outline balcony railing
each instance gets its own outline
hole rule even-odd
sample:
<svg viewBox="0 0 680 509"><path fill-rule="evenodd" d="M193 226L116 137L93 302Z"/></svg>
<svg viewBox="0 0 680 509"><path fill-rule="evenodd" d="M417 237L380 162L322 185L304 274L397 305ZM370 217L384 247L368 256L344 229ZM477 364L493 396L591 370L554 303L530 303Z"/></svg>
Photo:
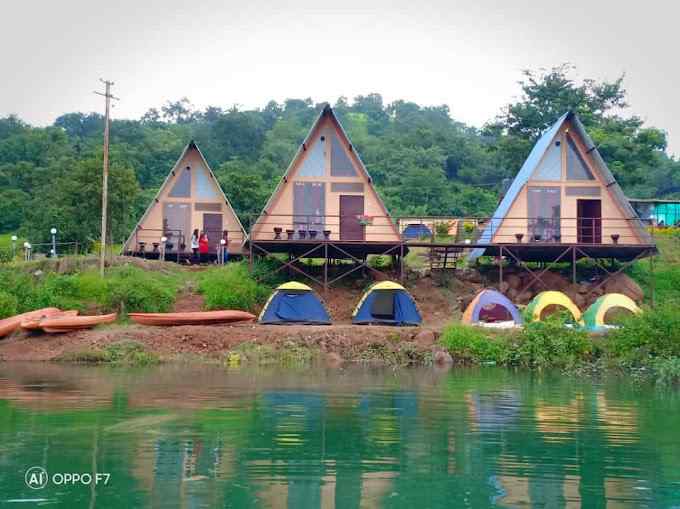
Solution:
<svg viewBox="0 0 680 509"><path fill-rule="evenodd" d="M653 243L654 227L645 228L639 219L605 218L595 218L481 217L450 217L416 216L398 217L380 216L300 215L270 214L257 217L250 228L250 238L255 241L308 242L312 241L393 242L421 243L427 241L440 244L470 244L474 245L507 244L631 244L636 245Z"/></svg>

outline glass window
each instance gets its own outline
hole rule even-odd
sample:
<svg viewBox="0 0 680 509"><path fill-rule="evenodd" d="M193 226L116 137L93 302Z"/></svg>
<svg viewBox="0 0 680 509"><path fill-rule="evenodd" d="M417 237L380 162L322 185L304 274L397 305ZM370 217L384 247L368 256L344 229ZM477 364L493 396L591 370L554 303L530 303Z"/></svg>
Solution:
<svg viewBox="0 0 680 509"><path fill-rule="evenodd" d="M567 136L568 149L567 154L567 180L595 180L587 165L570 136Z"/></svg>
<svg viewBox="0 0 680 509"><path fill-rule="evenodd" d="M325 219L325 184L318 182L295 182L294 187L294 227L297 236L298 230L302 230L306 231L313 230L320 232L324 229Z"/></svg>
<svg viewBox="0 0 680 509"><path fill-rule="evenodd" d="M170 197L181 198L187 198L191 196L191 172L189 167L179 171L181 172L176 179L175 183L169 194Z"/></svg>
<svg viewBox="0 0 680 509"><path fill-rule="evenodd" d="M555 139L547 150L532 176L532 180L559 181L561 180L561 170L562 166L561 161L561 143L559 139Z"/></svg>
<svg viewBox="0 0 680 509"><path fill-rule="evenodd" d="M324 136L320 136L308 147L304 154L304 158L298 175L305 177L323 177L325 174L325 166L324 147L326 143Z"/></svg>
<svg viewBox="0 0 680 509"><path fill-rule="evenodd" d="M561 239L560 221L561 207L561 189L558 187L528 187L528 225L530 242L555 242Z"/></svg>
<svg viewBox="0 0 680 509"><path fill-rule="evenodd" d="M335 133L331 133L330 137L332 141L331 154L331 175L334 176L348 176L346 177L356 176L356 171L347 153L345 148L338 138Z"/></svg>
<svg viewBox="0 0 680 509"><path fill-rule="evenodd" d="M196 194L199 199L219 199L220 196L216 187L216 183L214 183L207 169L199 166L193 170L195 172L196 184Z"/></svg>

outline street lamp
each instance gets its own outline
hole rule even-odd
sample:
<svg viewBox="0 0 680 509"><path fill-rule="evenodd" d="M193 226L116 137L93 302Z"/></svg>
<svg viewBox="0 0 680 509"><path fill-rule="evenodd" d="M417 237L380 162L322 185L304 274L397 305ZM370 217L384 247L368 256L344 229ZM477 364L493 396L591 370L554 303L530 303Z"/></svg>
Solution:
<svg viewBox="0 0 680 509"><path fill-rule="evenodd" d="M12 246L12 259L14 259L16 255L16 243L18 239L19 238L15 235L13 235L11 236Z"/></svg>
<svg viewBox="0 0 680 509"><path fill-rule="evenodd" d="M54 228L51 228L50 232L52 236L52 250L51 254L53 258L57 256L56 245L56 239L57 229L53 227Z"/></svg>

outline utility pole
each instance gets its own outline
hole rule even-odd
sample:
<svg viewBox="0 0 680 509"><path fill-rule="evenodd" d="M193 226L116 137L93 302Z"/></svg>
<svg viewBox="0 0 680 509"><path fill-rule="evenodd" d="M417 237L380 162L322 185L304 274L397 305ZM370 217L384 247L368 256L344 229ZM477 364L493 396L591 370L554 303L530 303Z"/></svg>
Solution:
<svg viewBox="0 0 680 509"><path fill-rule="evenodd" d="M110 115L110 103L111 99L119 100L111 94L111 86L115 84L111 81L100 79L101 82L105 84L105 93L95 91L94 93L105 97L105 119L104 136L103 159L102 203L101 239L100 256L100 276L104 276L106 241L107 217L108 193L109 154L109 137Z"/></svg>

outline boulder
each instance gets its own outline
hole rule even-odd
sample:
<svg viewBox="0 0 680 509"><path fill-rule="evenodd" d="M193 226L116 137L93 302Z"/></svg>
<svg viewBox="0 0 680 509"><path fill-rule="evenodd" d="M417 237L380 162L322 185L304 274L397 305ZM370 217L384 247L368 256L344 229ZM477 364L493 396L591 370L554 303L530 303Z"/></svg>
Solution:
<svg viewBox="0 0 680 509"><path fill-rule="evenodd" d="M619 273L607 280L603 286L604 293L621 293L627 296L639 304L644 298L644 293L641 287L630 277L623 273Z"/></svg>
<svg viewBox="0 0 680 509"><path fill-rule="evenodd" d="M453 359L449 353L442 350L440 350L435 352L433 360L435 364L440 366L445 365L449 365L453 364Z"/></svg>
<svg viewBox="0 0 680 509"><path fill-rule="evenodd" d="M521 289L523 285L522 280L519 275L515 274L510 274L504 279L506 280L509 287L509 288L517 290Z"/></svg>
<svg viewBox="0 0 680 509"><path fill-rule="evenodd" d="M532 299L534 295L534 293L529 290L527 290L517 296L516 302L520 304L528 304Z"/></svg>
<svg viewBox="0 0 680 509"><path fill-rule="evenodd" d="M470 269L464 269L460 271L459 270L457 275L459 279L469 282L474 283L482 283L482 279L481 275L478 270Z"/></svg>
<svg viewBox="0 0 680 509"><path fill-rule="evenodd" d="M433 331L429 330L423 330L415 334L414 341L420 345L425 346L429 346L435 343L436 337Z"/></svg>
<svg viewBox="0 0 680 509"><path fill-rule="evenodd" d="M571 283L569 279L555 272L548 271L540 277L541 279L548 290L563 291L571 285Z"/></svg>

